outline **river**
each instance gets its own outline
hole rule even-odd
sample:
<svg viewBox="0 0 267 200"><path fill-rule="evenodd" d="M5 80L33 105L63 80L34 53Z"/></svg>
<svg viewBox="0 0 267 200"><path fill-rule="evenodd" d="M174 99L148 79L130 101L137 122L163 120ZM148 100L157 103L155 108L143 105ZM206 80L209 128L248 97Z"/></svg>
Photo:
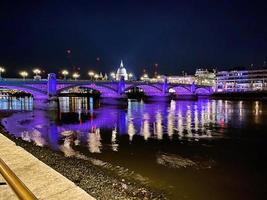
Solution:
<svg viewBox="0 0 267 200"><path fill-rule="evenodd" d="M50 109L45 109L34 102L31 98L0 98L0 113L6 110L15 111L12 115L3 119L2 123L11 134L26 141L30 141L39 146L45 146L57 151L63 152L66 157L81 155L95 159L104 163L107 168L134 179L154 188L165 191L169 199L262 199L267 198L267 131L267 102L261 101L237 101L202 99L195 101L172 101L168 103L146 103L142 101L129 101L127 107L101 106L91 98L81 97L60 97L58 110Z"/></svg>

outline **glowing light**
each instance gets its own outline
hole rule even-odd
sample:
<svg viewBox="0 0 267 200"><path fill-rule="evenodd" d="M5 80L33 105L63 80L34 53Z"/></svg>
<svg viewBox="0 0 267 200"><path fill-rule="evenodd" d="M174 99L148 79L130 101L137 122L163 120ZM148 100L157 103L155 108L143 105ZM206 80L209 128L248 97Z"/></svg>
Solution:
<svg viewBox="0 0 267 200"><path fill-rule="evenodd" d="M28 72L24 71L21 71L20 74L23 78L24 79L28 76Z"/></svg>
<svg viewBox="0 0 267 200"><path fill-rule="evenodd" d="M35 75L36 73L36 76L40 74L41 72L42 71L38 69L34 69L33 72Z"/></svg>
<svg viewBox="0 0 267 200"><path fill-rule="evenodd" d="M62 75L66 76L67 75L70 73L66 70L63 70L62 73Z"/></svg>
<svg viewBox="0 0 267 200"><path fill-rule="evenodd" d="M95 74L94 77L96 80L100 77L99 76L98 74Z"/></svg>
<svg viewBox="0 0 267 200"><path fill-rule="evenodd" d="M95 74L93 71L89 71L88 74L91 78L91 80L92 80Z"/></svg>
<svg viewBox="0 0 267 200"><path fill-rule="evenodd" d="M156 135L159 140L161 140L163 137L163 133L162 120L162 116L160 112L158 111L156 114L156 128L155 126L156 130Z"/></svg>
<svg viewBox="0 0 267 200"><path fill-rule="evenodd" d="M5 71L5 68L2 66L0 66L0 78L2 78L2 73L6 72Z"/></svg>
<svg viewBox="0 0 267 200"><path fill-rule="evenodd" d="M117 78L116 77L116 76L115 72L111 72L110 75L112 78L113 79Z"/></svg>
<svg viewBox="0 0 267 200"><path fill-rule="evenodd" d="M75 80L76 80L81 76L77 73L75 73L72 75Z"/></svg>
<svg viewBox="0 0 267 200"><path fill-rule="evenodd" d="M128 76L130 77L128 78L130 78L134 77L133 76L132 72L131 74L130 72Z"/></svg>
<svg viewBox="0 0 267 200"><path fill-rule="evenodd" d="M148 78L148 75L146 74L143 75L144 78Z"/></svg>
<svg viewBox="0 0 267 200"><path fill-rule="evenodd" d="M5 72L5 69L2 67L0 67L0 71L1 73Z"/></svg>

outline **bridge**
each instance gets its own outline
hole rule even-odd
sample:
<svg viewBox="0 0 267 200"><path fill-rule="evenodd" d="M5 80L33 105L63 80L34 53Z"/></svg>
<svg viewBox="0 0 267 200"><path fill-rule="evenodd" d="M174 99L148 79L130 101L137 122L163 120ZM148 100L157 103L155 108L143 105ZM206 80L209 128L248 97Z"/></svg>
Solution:
<svg viewBox="0 0 267 200"><path fill-rule="evenodd" d="M212 94L212 87L208 86L199 85L191 84L178 84L168 83L167 79L163 82L156 82L154 83L142 81L127 81L123 80L117 81L108 81L76 80L68 80L56 79L56 74L49 74L47 79L33 80L35 79L12 79L12 78L0 80L0 88L13 89L26 92L32 94L34 99L41 99L48 100L52 98L56 97L61 93L75 87L81 87L91 89L100 93L100 97L104 100L120 100L126 98L126 92L133 88L138 88L143 90L145 96L157 99L162 99L166 98L170 96L170 91L177 99L188 98L193 98L201 96L208 96Z"/></svg>

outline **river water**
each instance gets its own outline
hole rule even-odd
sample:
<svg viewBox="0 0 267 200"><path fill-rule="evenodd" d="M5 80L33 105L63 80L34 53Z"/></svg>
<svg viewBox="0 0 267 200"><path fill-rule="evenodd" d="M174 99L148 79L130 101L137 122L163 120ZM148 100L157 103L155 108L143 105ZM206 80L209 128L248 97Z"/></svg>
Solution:
<svg viewBox="0 0 267 200"><path fill-rule="evenodd" d="M202 99L197 101L172 101L168 103L146 103L142 101L129 101L127 107L101 106L91 98L79 97L61 97L59 102L58 111L44 107L43 103L36 103L30 98L0 98L0 113L6 110L16 111L10 117L3 119L2 123L10 133L19 138L33 142L39 146L46 146L54 150L63 152L66 157L77 156L84 158L94 158L95 164L107 168L120 176L125 176L157 189L165 191L170 199L267 199L267 191L267 102L261 101L238 101Z"/></svg>

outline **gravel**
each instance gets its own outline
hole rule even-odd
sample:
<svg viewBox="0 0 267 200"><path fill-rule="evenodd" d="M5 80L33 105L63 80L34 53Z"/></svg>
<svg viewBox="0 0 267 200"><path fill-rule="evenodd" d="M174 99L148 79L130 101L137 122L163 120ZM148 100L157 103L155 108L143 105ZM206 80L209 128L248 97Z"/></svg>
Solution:
<svg viewBox="0 0 267 200"><path fill-rule="evenodd" d="M101 168L101 166L96 166L87 160L80 159L75 157L70 157L66 158L61 152L55 152L50 149L46 147L41 147L37 146L32 143L24 141L20 138L16 138L10 135L5 131L4 127L0 127L0 133L1 133L9 138L13 141L19 146L23 147L27 151L43 162L57 171L80 187L91 195L97 199L104 199L102 200L111 199L167 199L163 191L159 191L157 190L141 184L134 180L127 180L123 179L109 170ZM0 118L5 116L9 113L1 114Z"/></svg>

